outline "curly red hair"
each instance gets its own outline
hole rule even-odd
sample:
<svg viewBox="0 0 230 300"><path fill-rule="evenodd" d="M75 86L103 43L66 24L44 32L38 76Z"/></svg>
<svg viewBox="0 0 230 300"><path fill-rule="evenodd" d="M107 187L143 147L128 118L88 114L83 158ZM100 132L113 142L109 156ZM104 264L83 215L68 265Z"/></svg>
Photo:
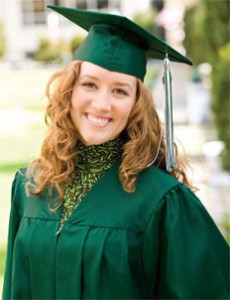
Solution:
<svg viewBox="0 0 230 300"><path fill-rule="evenodd" d="M40 156L34 159L27 168L27 176L34 179L28 181L27 188L28 192L32 194L38 195L47 187L56 187L61 197L64 185L70 181L71 175L75 168L74 160L76 156L76 144L79 137L70 116L71 100L72 92L78 78L80 70L81 62L74 61L52 75L47 85L46 94L48 101L45 118L48 129L47 133L42 145ZM127 138L127 140L124 144L122 159L119 171L119 177L125 191L130 192L135 191L135 185L138 174L146 168L155 159L154 164L165 171L165 138L162 125L155 108L151 93L138 78L137 83L137 95L135 104L130 114L127 126L125 130ZM191 188L191 186L186 175L187 158L183 157L179 157L176 145L175 148L177 167L170 174Z"/></svg>

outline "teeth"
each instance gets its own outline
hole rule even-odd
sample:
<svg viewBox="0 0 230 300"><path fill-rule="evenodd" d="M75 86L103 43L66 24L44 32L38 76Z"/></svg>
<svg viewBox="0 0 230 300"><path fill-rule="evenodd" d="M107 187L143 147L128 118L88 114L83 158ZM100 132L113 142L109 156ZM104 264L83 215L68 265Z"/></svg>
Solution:
<svg viewBox="0 0 230 300"><path fill-rule="evenodd" d="M104 126L105 125L109 122L109 119L100 118L94 117L96 116L90 115L88 114L87 116L88 120L98 125Z"/></svg>

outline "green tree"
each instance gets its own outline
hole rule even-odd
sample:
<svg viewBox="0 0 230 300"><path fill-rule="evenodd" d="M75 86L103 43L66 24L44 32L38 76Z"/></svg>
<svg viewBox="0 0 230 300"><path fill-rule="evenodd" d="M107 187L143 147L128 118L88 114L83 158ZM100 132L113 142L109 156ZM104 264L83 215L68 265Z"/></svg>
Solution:
<svg viewBox="0 0 230 300"><path fill-rule="evenodd" d="M225 148L222 158L223 158L223 165L224 169L230 171L229 154L230 156L230 143L229 139L230 135L230 96L229 94L230 88L229 84L230 50L229 42L230 34L229 18L230 4L229 0L213 1L201 0L197 5L188 9L185 13L185 31L186 37L184 43L189 57L193 60L195 65L197 65L203 62L209 62L212 66L213 70L212 77L212 106L218 138L224 142Z"/></svg>
<svg viewBox="0 0 230 300"><path fill-rule="evenodd" d="M163 39L165 38L164 35L164 29L158 25L156 21L158 12L155 10L157 9L151 8L147 11L138 13L134 16L133 21L146 29L156 35Z"/></svg>
<svg viewBox="0 0 230 300"><path fill-rule="evenodd" d="M135 22L140 25L146 29L151 32L154 32L156 27L155 23L156 17L156 11L154 9L150 9L146 12L141 12L136 14L133 19L134 21Z"/></svg>
<svg viewBox="0 0 230 300"><path fill-rule="evenodd" d="M34 55L35 60L45 62L47 63L55 61L60 61L61 59L62 49L62 45L54 45L46 38L41 38L39 44L39 46L37 50Z"/></svg>
<svg viewBox="0 0 230 300"><path fill-rule="evenodd" d="M230 93L230 42L226 46L221 48L219 52L216 61L216 65L215 63L212 76L213 88L212 107L214 114L215 122L219 139L223 141L225 145L225 148L222 154L222 160L224 169L230 172Z"/></svg>
<svg viewBox="0 0 230 300"><path fill-rule="evenodd" d="M229 42L230 32L229 20L230 4L229 0L213 1L203 0L204 10L204 14L203 31L207 38L209 47L211 52L211 59L214 60L217 55L218 57L219 49L224 46Z"/></svg>
<svg viewBox="0 0 230 300"><path fill-rule="evenodd" d="M187 51L189 57L193 60L194 64L199 64L203 62L208 62L214 64L220 48L224 46L228 43L230 34L229 18L230 4L229 0L214 1L202 0L197 5L190 8L186 10L184 18L185 24L184 28L185 32L185 37L184 44Z"/></svg>
<svg viewBox="0 0 230 300"><path fill-rule="evenodd" d="M4 33L4 28L3 23L0 19L0 58L4 56L6 49L6 41Z"/></svg>
<svg viewBox="0 0 230 300"><path fill-rule="evenodd" d="M71 39L70 44L70 49L72 56L74 53L83 41L84 39L84 37L82 36L76 35L78 36L75 36Z"/></svg>
<svg viewBox="0 0 230 300"><path fill-rule="evenodd" d="M186 10L184 18L185 22L184 28L185 34L184 46L185 46L187 54L193 61L194 64L197 65L205 61L209 63L211 54L209 49L207 37L204 33L202 24L204 20L204 13L203 4L199 4L199 6L194 6ZM205 52L204 54L204 50L205 48Z"/></svg>

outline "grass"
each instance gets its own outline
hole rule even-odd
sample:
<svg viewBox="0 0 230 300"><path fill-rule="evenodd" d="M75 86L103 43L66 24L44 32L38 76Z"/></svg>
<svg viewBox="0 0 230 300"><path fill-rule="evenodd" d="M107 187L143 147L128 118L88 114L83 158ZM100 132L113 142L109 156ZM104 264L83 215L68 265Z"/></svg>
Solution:
<svg viewBox="0 0 230 300"><path fill-rule="evenodd" d="M5 266L6 252L6 247L0 247L0 276L3 276Z"/></svg>
<svg viewBox="0 0 230 300"><path fill-rule="evenodd" d="M45 93L45 87L47 80L53 72L53 69L46 69L26 70L27 69L15 71L7 70L1 73L0 72L1 99L5 100L0 102L0 110L8 108L23 107L27 109L37 110L43 103L42 99Z"/></svg>
<svg viewBox="0 0 230 300"><path fill-rule="evenodd" d="M0 167L1 173L5 173L3 174L9 173L16 172L18 169L23 167L27 165L28 163L28 161L24 161L20 162L4 163L6 164L2 163L1 162Z"/></svg>
<svg viewBox="0 0 230 300"><path fill-rule="evenodd" d="M39 153L41 143L44 135L45 130L41 120L41 124L38 128L26 125L19 122L15 125L15 128L11 129L11 132L6 133L6 131L0 130L0 172L2 172L6 167L8 170L10 165L16 164L19 162L26 162L30 160Z"/></svg>
<svg viewBox="0 0 230 300"><path fill-rule="evenodd" d="M0 205L1 206L0 211L0 218L1 222L0 231L0 296L2 293L3 278L5 263L6 249L7 237L8 227L8 223L10 207L10 197L11 183L13 179L14 173L12 172L6 173L2 173L1 171L0 176L1 200Z"/></svg>
<svg viewBox="0 0 230 300"><path fill-rule="evenodd" d="M3 275L4 271L7 237L10 206L11 183L18 168L26 166L31 159L39 153L41 142L45 132L43 112L45 103L42 99L45 89L45 85L53 70L34 70L12 71L8 70L0 73L0 87L1 99L5 100L0 102L0 188L1 192L0 211L0 296L2 293Z"/></svg>
<svg viewBox="0 0 230 300"><path fill-rule="evenodd" d="M2 293L3 281L3 277L5 265L6 253L6 248L4 247L0 247L0 296Z"/></svg>
<svg viewBox="0 0 230 300"><path fill-rule="evenodd" d="M220 225L223 230L224 235L228 243L230 244L230 215L228 210L226 210L224 214L220 223Z"/></svg>

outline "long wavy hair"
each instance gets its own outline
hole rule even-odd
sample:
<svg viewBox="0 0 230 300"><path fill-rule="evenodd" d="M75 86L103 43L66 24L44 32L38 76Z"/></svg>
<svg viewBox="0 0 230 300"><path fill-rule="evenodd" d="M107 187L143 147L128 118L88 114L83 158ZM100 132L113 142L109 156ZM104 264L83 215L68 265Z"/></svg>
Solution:
<svg viewBox="0 0 230 300"><path fill-rule="evenodd" d="M54 187L57 189L62 199L64 186L71 180L71 175L75 169L75 158L77 154L76 145L79 135L70 117L71 101L72 93L78 79L81 63L75 60L52 75L48 83L46 89L46 96L48 100L45 117L45 121L48 127L48 130L42 145L40 156L34 159L27 168L27 190L30 194L39 195L45 188ZM134 192L138 174L145 169L155 158L154 165L164 170L166 169L165 160L166 151L164 130L155 108L151 92L146 88L142 82L138 78L136 101L131 111L125 131L126 140L123 147L123 151L119 173L119 177L124 190L128 192ZM192 189L186 174L187 160L185 156L179 156L177 146L174 144L176 156L176 169L169 174Z"/></svg>

